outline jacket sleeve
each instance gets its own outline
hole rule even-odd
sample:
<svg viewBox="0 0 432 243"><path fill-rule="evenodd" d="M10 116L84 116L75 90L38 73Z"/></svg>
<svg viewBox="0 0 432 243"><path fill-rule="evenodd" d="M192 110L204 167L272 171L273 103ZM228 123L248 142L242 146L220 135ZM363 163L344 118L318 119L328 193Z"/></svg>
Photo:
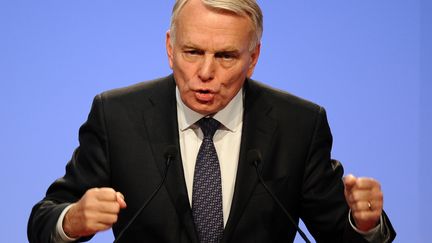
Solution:
<svg viewBox="0 0 432 243"><path fill-rule="evenodd" d="M109 177L110 173L108 146L108 136L105 125L103 104L101 96L99 95L95 97L89 116L87 120L81 127L79 133L79 147L75 150L71 159L66 166L66 171L64 176L56 180L48 189L45 198L39 202L33 207L28 223L27 234L30 243L42 243L51 242L51 237L55 231L57 221L61 213L66 206L79 200L88 189L96 187L106 187L110 185L110 181ZM78 241L86 241L92 237L82 238Z"/></svg>
<svg viewBox="0 0 432 243"><path fill-rule="evenodd" d="M315 128L310 144L305 171L303 179L301 211L300 215L306 226L317 242L327 242L331 243L340 242L348 242L352 243L363 242L367 242L363 237L353 229L348 220L349 208L344 197L344 186L342 178L344 173L342 165L339 161L330 159L331 157L332 137L328 123L325 110L320 107L316 117ZM385 225L389 226L391 239L390 243L395 236L395 233L386 215L384 214Z"/></svg>

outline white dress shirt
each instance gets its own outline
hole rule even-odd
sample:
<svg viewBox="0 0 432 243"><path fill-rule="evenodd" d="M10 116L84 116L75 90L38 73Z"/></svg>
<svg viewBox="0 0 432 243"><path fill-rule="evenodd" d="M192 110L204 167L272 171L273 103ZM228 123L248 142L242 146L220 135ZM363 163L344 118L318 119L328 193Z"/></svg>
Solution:
<svg viewBox="0 0 432 243"><path fill-rule="evenodd" d="M234 190L237 169L239 158L243 118L243 92L241 89L226 107L214 115L213 118L220 122L222 125L216 132L213 139L220 165L221 173L222 191L223 211L224 225L226 225L230 211ZM200 146L203 139L203 134L200 128L195 123L204 116L192 110L183 103L180 97L179 91L176 87L177 110L177 114L180 144L180 148L187 190L190 204L192 205L192 196L195 165Z"/></svg>

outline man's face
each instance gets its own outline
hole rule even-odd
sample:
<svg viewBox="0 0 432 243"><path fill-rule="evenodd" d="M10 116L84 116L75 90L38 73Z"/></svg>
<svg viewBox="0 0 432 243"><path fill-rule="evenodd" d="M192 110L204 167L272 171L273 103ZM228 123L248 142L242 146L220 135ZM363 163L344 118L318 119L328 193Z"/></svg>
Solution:
<svg viewBox="0 0 432 243"><path fill-rule="evenodd" d="M191 109L203 115L213 114L224 108L240 90L246 78L251 76L258 59L260 48L259 44L253 51L248 50L253 36L251 21L247 17L239 16L225 12L210 10L203 5L200 0L190 0L183 8L177 18L175 38L173 45L171 45L171 36L168 31L166 44L170 67L172 68L182 101Z"/></svg>

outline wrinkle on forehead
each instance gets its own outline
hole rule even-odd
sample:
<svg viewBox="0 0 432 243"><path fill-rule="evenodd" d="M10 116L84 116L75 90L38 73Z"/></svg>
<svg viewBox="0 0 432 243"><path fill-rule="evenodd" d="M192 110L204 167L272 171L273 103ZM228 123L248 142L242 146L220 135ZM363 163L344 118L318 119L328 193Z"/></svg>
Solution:
<svg viewBox="0 0 432 243"><path fill-rule="evenodd" d="M249 44L252 40L254 31L253 30L253 22L246 16L241 15L222 9L214 9L206 6L200 1L188 1L179 14L176 25L177 25L176 35L180 38L176 39L188 44L198 45L200 43L214 41L221 42L224 38L220 37L227 37L226 40L233 39L241 39L247 36ZM180 37L181 33L181 32L194 33L194 40L196 39L199 43L190 43L190 36L183 35ZM205 36L199 34L201 33L206 33ZM228 49L226 47L222 49Z"/></svg>
<svg viewBox="0 0 432 243"><path fill-rule="evenodd" d="M177 35L176 42L181 48L190 47L194 47L203 50L215 52L226 51L232 51L243 52L248 49L253 35L253 31L251 27L251 21L246 17L242 16L226 11L214 10L202 5L194 4L198 6L191 5L185 6L178 18L176 35Z"/></svg>

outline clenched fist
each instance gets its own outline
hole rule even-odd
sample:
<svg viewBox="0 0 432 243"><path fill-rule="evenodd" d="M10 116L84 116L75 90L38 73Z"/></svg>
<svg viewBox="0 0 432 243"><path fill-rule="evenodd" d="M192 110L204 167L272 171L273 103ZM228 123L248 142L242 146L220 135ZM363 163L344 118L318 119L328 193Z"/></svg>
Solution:
<svg viewBox="0 0 432 243"><path fill-rule="evenodd" d="M65 216L63 223L63 229L66 234L67 235L72 238L77 238L94 234L100 231L106 230L112 227L112 226L117 220L120 209L126 208L126 204L123 195L111 188L93 188L88 190L78 202L74 203Z"/></svg>
<svg viewBox="0 0 432 243"><path fill-rule="evenodd" d="M383 207L383 193L381 189L380 183L374 179L370 178L357 178L352 175L349 175L344 178L345 191L344 191L346 200L348 204L351 209L351 213L354 220L357 228L363 231L368 231L372 229L378 225L382 213Z"/></svg>

